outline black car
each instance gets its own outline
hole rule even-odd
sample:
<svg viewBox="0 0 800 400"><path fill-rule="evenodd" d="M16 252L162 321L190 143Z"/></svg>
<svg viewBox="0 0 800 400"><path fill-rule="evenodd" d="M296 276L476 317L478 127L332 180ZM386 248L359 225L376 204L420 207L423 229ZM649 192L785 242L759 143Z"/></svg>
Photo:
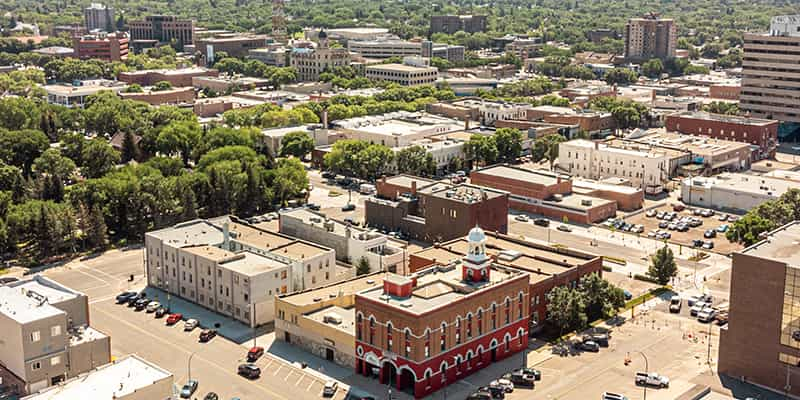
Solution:
<svg viewBox="0 0 800 400"><path fill-rule="evenodd" d="M204 398L204 400L219 400L219 396L214 392L209 392Z"/></svg>
<svg viewBox="0 0 800 400"><path fill-rule="evenodd" d="M514 371L516 372L520 372L526 374L533 375L536 381L541 380L542 376L542 374L540 370L532 368L524 368Z"/></svg>
<svg viewBox="0 0 800 400"><path fill-rule="evenodd" d="M535 384L536 376L533 374L527 374L521 370L517 370L509 374L504 375L503 378L508 380L512 382L516 386L526 386L533 387Z"/></svg>
<svg viewBox="0 0 800 400"><path fill-rule="evenodd" d="M504 399L505 397L505 393L503 389L499 387L495 387L485 386L478 389L479 392L487 392L491 395L493 399Z"/></svg>
<svg viewBox="0 0 800 400"><path fill-rule="evenodd" d="M127 302L127 306L130 307L134 307L139 300L141 299L145 299L146 295L142 293L138 293L128 299Z"/></svg>
<svg viewBox="0 0 800 400"><path fill-rule="evenodd" d="M217 331L213 329L209 329L202 331L198 339L202 342L207 342L209 341L217 335Z"/></svg>
<svg viewBox="0 0 800 400"><path fill-rule="evenodd" d="M151 300L145 297L141 297L143 298L139 298L134 304L134 307L135 311L139 311L144 310Z"/></svg>
<svg viewBox="0 0 800 400"><path fill-rule="evenodd" d="M161 306L163 307L160 307L155 311L154 316L156 318L161 318L165 316L165 315L169 313L169 309L166 309L168 308Z"/></svg>
<svg viewBox="0 0 800 400"><path fill-rule="evenodd" d="M261 371L259 367L254 364L248 363L239 365L237 371L239 375L245 377L249 379L256 379L260 377Z"/></svg>
<svg viewBox="0 0 800 400"><path fill-rule="evenodd" d="M347 204L340 209L345 212L355 210L356 208L355 204L349 203Z"/></svg>
<svg viewBox="0 0 800 400"><path fill-rule="evenodd" d="M542 218L538 218L533 221L535 225L541 226L544 227L548 227L550 222L548 219Z"/></svg>
<svg viewBox="0 0 800 400"><path fill-rule="evenodd" d="M135 296L139 293L131 291L126 291L116 296L116 303L119 304L127 303L131 297Z"/></svg>
<svg viewBox="0 0 800 400"><path fill-rule="evenodd" d="M702 247L703 243L703 241L698 239L696 239L692 241L693 248L694 247Z"/></svg>
<svg viewBox="0 0 800 400"><path fill-rule="evenodd" d="M336 175L335 173L327 171L326 171L321 174L322 178L329 179L335 179Z"/></svg>
<svg viewBox="0 0 800 400"><path fill-rule="evenodd" d="M479 391L473 393L467 397L467 400L490 400L493 398L492 397L491 393L484 391Z"/></svg>
<svg viewBox="0 0 800 400"><path fill-rule="evenodd" d="M709 229L704 232L704 237L707 238L712 238L716 237L716 231L713 229Z"/></svg>
<svg viewBox="0 0 800 400"><path fill-rule="evenodd" d="M321 208L321 206L317 204L313 203L308 203L306 207L314 211L319 211Z"/></svg>

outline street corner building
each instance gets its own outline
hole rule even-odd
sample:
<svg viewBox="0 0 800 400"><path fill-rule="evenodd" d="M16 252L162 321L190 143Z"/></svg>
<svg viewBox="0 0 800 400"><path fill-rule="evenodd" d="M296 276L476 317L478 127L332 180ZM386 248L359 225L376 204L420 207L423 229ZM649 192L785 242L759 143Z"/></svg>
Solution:
<svg viewBox="0 0 800 400"><path fill-rule="evenodd" d="M729 323L720 330L719 357L719 373L733 378L769 388L774 391L794 396L800 395L800 383L797 376L800 371L800 222L795 221L770 233L760 242L733 255L731 278Z"/></svg>
<svg viewBox="0 0 800 400"><path fill-rule="evenodd" d="M468 235L469 253L459 261L445 265L435 265L406 276L388 274L382 285L363 290L355 294L356 372L377 379L382 383L420 399L481 369L493 362L506 358L527 348L529 320L529 274L496 263L486 254L487 238L482 229L475 227Z"/></svg>

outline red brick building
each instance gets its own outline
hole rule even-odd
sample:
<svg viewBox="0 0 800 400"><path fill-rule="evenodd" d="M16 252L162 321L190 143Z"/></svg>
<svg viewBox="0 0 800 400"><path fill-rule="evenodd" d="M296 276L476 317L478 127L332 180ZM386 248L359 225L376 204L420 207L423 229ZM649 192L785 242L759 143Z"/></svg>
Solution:
<svg viewBox="0 0 800 400"><path fill-rule="evenodd" d="M159 91L146 91L139 93L128 93L120 92L119 96L125 99L145 102L151 105L176 104L190 104L194 102L195 94L193 87L183 87Z"/></svg>
<svg viewBox="0 0 800 400"><path fill-rule="evenodd" d="M528 342L528 316L529 310L528 275L497 264L486 253L486 237L481 229L475 228L469 234L469 253L459 263L432 266L406 277L392 274L385 279L383 286L365 290L355 295L356 331L356 372L368 376L376 377L383 383L407 392L417 398L422 398L479 370L496 361L501 360L527 348Z"/></svg>
<svg viewBox="0 0 800 400"><path fill-rule="evenodd" d="M509 206L514 209L537 214L560 220L566 217L570 221L589 224L597 222L616 215L617 205L615 201L573 193L571 180L569 176L540 170L530 170L503 165L496 165L476 170L470 172L470 179L473 184L497 189L509 192Z"/></svg>
<svg viewBox="0 0 800 400"><path fill-rule="evenodd" d="M773 158L778 144L778 121L772 120L698 112L687 111L677 113L667 116L665 125L668 132L672 131L690 135L703 136L719 139L748 143L758 147L753 153L755 159Z"/></svg>
<svg viewBox="0 0 800 400"><path fill-rule="evenodd" d="M472 227L479 226L487 231L507 233L509 200L508 193L490 188L464 184L458 185L407 175L399 175L391 177L384 177L376 182L377 197L365 199L365 219L369 225L407 234L411 238L428 242L445 241L466 235Z"/></svg>
<svg viewBox="0 0 800 400"><path fill-rule="evenodd" d="M530 314L530 331L534 332L541 327L540 322L545 319L547 308L545 296L554 286L576 285L581 277L594 273L602 275L602 257L566 248L559 248L517 239L507 235L495 233L489 233L486 238L486 254L493 259L496 264L517 270L529 274ZM457 261L469 254L469 243L467 238L461 238L439 244L409 255L409 271L423 270L433 265L442 264L447 265Z"/></svg>
<svg viewBox="0 0 800 400"><path fill-rule="evenodd" d="M129 40L126 34L121 32L109 34L88 35L73 39L73 46L76 57L82 59L99 59L107 61L120 61L126 59L129 51Z"/></svg>
<svg viewBox="0 0 800 400"><path fill-rule="evenodd" d="M193 67L174 70L165 69L163 70L146 70L122 72L118 75L118 80L130 84L138 84L142 86L151 86L159 82L164 81L168 82L174 87L188 87L192 86L192 78L201 76L206 77L215 77L219 75L218 70L199 67Z"/></svg>

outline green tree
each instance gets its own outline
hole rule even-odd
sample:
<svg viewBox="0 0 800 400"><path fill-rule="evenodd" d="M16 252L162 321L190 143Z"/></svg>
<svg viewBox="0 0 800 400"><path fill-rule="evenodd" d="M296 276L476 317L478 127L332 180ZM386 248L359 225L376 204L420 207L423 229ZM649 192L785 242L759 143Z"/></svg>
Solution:
<svg viewBox="0 0 800 400"><path fill-rule="evenodd" d="M305 158L314 148L314 140L307 132L301 131L294 131L286 134L281 142L281 148L280 152L282 157L290 156L290 155L301 159Z"/></svg>
<svg viewBox="0 0 800 400"><path fill-rule="evenodd" d="M602 278L596 273L592 273L581 278L578 287L583 295L586 302L586 313L589 321L593 321L599 318L609 318L616 314L617 310L625 305L624 291Z"/></svg>
<svg viewBox="0 0 800 400"><path fill-rule="evenodd" d="M107 227L105 222L105 218L98 204L94 204L86 215L85 232L86 242L89 248L94 249L104 249L108 242L107 231Z"/></svg>
<svg viewBox="0 0 800 400"><path fill-rule="evenodd" d="M641 69L642 67L642 73L646 76L650 78L659 78L664 71L664 65L660 59L650 59L642 64Z"/></svg>
<svg viewBox="0 0 800 400"><path fill-rule="evenodd" d="M125 88L123 92L128 93L143 93L144 91L142 87L138 84L134 83Z"/></svg>
<svg viewBox="0 0 800 400"><path fill-rule="evenodd" d="M566 286L556 286L546 294L548 305L549 303L547 320L554 326L558 328L561 334L567 331L581 328L586 326L588 320L584 311L586 306L586 302L582 293Z"/></svg>
<svg viewBox="0 0 800 400"><path fill-rule="evenodd" d="M76 164L69 158L63 156L59 150L51 148L43 152L39 157L34 160L33 167L34 173L38 176L58 176L65 180L70 180L75 172Z"/></svg>
<svg viewBox="0 0 800 400"><path fill-rule="evenodd" d="M671 279L677 275L677 267L672 250L666 245L658 250L656 252L651 258L651 263L648 270L647 275L657 280L658 283L665 286Z"/></svg>
<svg viewBox="0 0 800 400"><path fill-rule="evenodd" d="M122 163L126 163L133 160L140 160L140 151L137 143L134 137L134 134L128 131L124 133L122 146L121 151L121 159Z"/></svg>
<svg viewBox="0 0 800 400"><path fill-rule="evenodd" d="M605 81L609 84L627 85L635 82L638 78L637 74L633 71L629 69L625 68L615 68L605 73Z"/></svg>
<svg viewBox="0 0 800 400"><path fill-rule="evenodd" d="M199 124L194 121L176 121L162 128L156 139L156 148L159 153L171 156L180 156L184 164L188 167L191 154L201 137L201 129Z"/></svg>
<svg viewBox="0 0 800 400"><path fill-rule="evenodd" d="M151 90L155 92L159 91L163 91L170 90L173 88L171 83L168 81L158 81L160 82L156 82L152 87Z"/></svg>
<svg viewBox="0 0 800 400"><path fill-rule="evenodd" d="M276 199L281 205L285 205L287 200L291 198L296 197L308 187L308 178L304 167L298 159L294 158L282 158L277 161L277 165L274 172L273 189Z"/></svg>
<svg viewBox="0 0 800 400"><path fill-rule="evenodd" d="M532 150L532 157L534 162L540 162L546 159L549 163L550 167L552 171L554 163L557 159L559 154L559 144L567 140L565 137L559 134L549 134L535 139Z"/></svg>
<svg viewBox="0 0 800 400"><path fill-rule="evenodd" d="M8 131L0 130L0 159L6 163L21 168L24 176L30 176L34 160L38 158L49 146L49 142L46 136L41 131L35 130L28 130Z"/></svg>
<svg viewBox="0 0 800 400"><path fill-rule="evenodd" d="M413 145L404 148L396 153L395 161L396 163L398 173L407 174L418 176L427 176L435 173L436 167L432 155L428 154L424 147L417 145Z"/></svg>
<svg viewBox="0 0 800 400"><path fill-rule="evenodd" d="M516 160L521 155L522 149L523 134L517 128L498 128L493 136L498 153L498 158L506 162Z"/></svg>
<svg viewBox="0 0 800 400"><path fill-rule="evenodd" d="M495 163L500 155L494 137L480 134L473 134L465 146L465 152L468 158L479 164L490 165Z"/></svg>
<svg viewBox="0 0 800 400"><path fill-rule="evenodd" d="M109 143L102 139L94 139L87 142L82 151L83 164L81 166L81 174L88 178L98 178L111 171L120 160L120 153L112 147Z"/></svg>
<svg viewBox="0 0 800 400"><path fill-rule="evenodd" d="M370 271L370 265L369 261L366 257L362 256L361 259L360 257L356 266L356 275L359 276L368 274Z"/></svg>

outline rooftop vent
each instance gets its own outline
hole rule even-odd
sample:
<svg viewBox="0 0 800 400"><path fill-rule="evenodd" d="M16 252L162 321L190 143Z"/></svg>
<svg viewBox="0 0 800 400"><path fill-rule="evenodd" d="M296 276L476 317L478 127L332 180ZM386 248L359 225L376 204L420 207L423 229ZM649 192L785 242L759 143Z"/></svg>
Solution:
<svg viewBox="0 0 800 400"><path fill-rule="evenodd" d="M312 301L317 302L319 302L323 299L319 297L317 297L312 299L314 300Z"/></svg>
<svg viewBox="0 0 800 400"><path fill-rule="evenodd" d="M375 282L374 280L370 279L365 282L368 284L374 284Z"/></svg>

